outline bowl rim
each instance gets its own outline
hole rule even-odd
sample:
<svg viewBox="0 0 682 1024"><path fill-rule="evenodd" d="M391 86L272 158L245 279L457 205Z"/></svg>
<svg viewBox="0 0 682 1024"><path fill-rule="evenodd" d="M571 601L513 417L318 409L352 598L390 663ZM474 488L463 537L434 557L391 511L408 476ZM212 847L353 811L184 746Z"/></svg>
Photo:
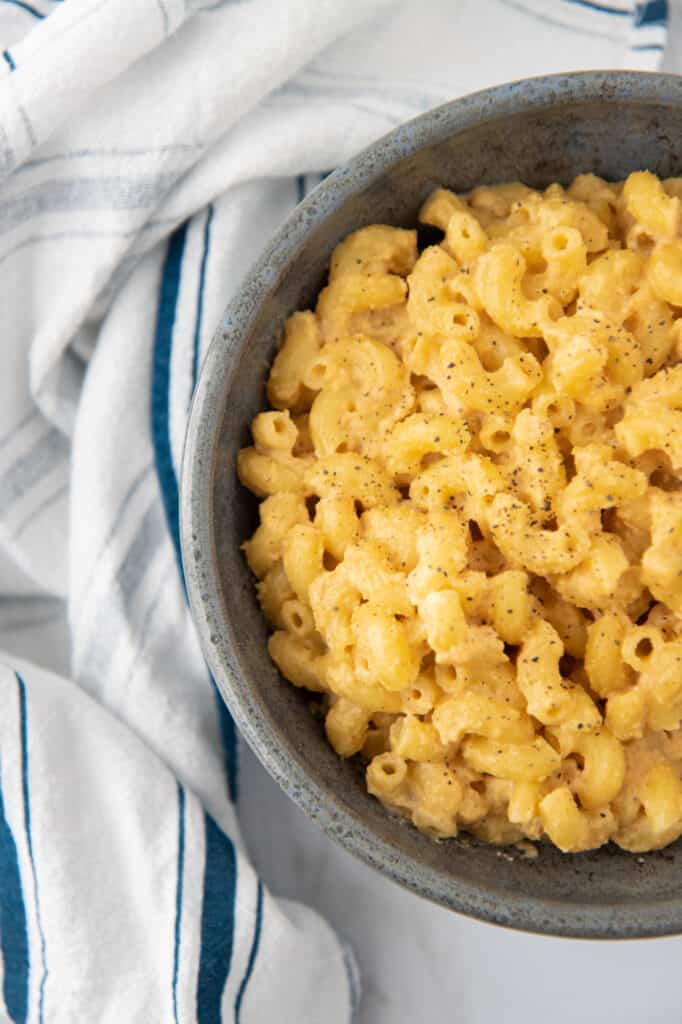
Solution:
<svg viewBox="0 0 682 1024"><path fill-rule="evenodd" d="M517 930L557 936L612 939L658 937L682 933L682 898L649 900L633 904L572 902L499 891L452 877L402 852L367 826L361 816L306 770L289 739L249 694L249 683L239 670L234 655L236 632L219 583L210 514L214 467L213 442L242 351L260 307L261 296L272 289L310 231L353 196L385 173L386 169L421 148L473 126L508 115L561 105L609 99L639 104L682 105L682 77L660 73L602 70L548 75L501 84L442 104L396 127L331 174L292 211L245 277L250 286L237 289L214 335L202 365L191 408L183 454L180 501L180 528L183 567L189 602L202 649L220 693L246 742L285 793L331 837L362 861L417 894L467 916Z"/></svg>

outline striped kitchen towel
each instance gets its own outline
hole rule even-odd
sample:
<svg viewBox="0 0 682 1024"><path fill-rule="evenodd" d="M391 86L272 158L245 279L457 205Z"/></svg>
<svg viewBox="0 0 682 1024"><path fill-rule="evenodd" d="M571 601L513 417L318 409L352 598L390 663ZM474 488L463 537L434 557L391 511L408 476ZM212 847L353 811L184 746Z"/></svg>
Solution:
<svg viewBox="0 0 682 1024"><path fill-rule="evenodd" d="M656 68L662 58L667 12L664 1L500 0L454 5L448 0L222 0L0 0L0 327L3 361L0 383L0 1020L68 1024L214 1024L348 1024L354 1012L358 987L351 956L316 912L272 896L253 871L238 825L240 803L258 800L258 792L239 791L237 737L205 669L187 607L178 548L178 474L188 409L201 360L224 305L267 237L322 174L404 119L454 95L523 75L600 65Z"/></svg>

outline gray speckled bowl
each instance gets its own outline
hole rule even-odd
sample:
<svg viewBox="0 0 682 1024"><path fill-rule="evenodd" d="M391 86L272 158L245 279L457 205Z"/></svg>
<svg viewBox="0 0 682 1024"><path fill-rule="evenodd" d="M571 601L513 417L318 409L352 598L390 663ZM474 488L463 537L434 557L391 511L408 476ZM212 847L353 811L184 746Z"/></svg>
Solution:
<svg viewBox="0 0 682 1024"><path fill-rule="evenodd" d="M320 723L309 714L307 696L282 680L265 651L267 631L255 598L253 583L239 548L256 522L256 501L236 482L236 450L247 442L249 420L265 406L264 380L288 313L311 305L322 283L331 250L350 231L372 222L413 226L421 202L438 183L459 190L516 178L537 187L587 171L618 180L634 169L648 168L665 177L682 173L682 77L621 72L590 72L527 80L488 90L442 106L396 129L328 178L297 208L248 275L217 332L201 372L187 437L182 488L182 545L188 589L204 652L220 689L244 736L278 783L326 832L368 863L418 893L465 914L518 929L580 937L613 938L656 936L682 932L682 842L640 858L610 845L594 853L564 856L547 845L533 862L473 841L434 842L387 814L365 790L362 774L354 764L340 761L326 743Z"/></svg>

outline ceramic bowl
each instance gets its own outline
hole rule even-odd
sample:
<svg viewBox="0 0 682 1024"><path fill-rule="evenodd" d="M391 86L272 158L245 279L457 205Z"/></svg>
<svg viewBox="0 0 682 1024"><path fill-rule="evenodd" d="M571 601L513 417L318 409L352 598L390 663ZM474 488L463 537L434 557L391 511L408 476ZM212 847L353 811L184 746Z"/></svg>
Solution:
<svg viewBox="0 0 682 1024"><path fill-rule="evenodd" d="M246 277L219 326L201 372L186 440L181 502L183 556L188 591L203 649L217 684L243 736L287 794L333 838L373 867L419 894L462 913L505 926L542 933L595 938L644 937L682 932L682 840L662 851L636 856L610 845L594 852L566 856L542 843L534 860L466 838L435 842L389 814L366 791L361 766L340 760L327 744L320 721L309 713L309 697L283 680L266 654L267 631L240 545L257 523L256 501L237 481L234 465L238 449L249 442L249 421L266 406L264 383L287 315L315 303L333 247L350 231L373 222L414 226L420 204L437 184L461 191L482 184L518 179L538 188L590 171L613 181L644 167L664 177L682 173L682 77L609 71L558 75L499 86L443 105L394 130L326 179L292 214Z"/></svg>

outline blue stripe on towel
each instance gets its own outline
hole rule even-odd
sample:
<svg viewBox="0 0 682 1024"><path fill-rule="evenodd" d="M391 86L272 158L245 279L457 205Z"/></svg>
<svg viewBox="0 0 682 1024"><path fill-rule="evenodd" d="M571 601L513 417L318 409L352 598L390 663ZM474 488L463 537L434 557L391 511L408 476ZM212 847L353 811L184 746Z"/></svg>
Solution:
<svg viewBox="0 0 682 1024"><path fill-rule="evenodd" d="M235 1024L240 1024L243 998L252 975L259 949L262 929L263 911L263 902L264 896L262 883L258 879L257 888L257 899L252 944L246 969L236 997L234 1018Z"/></svg>
<svg viewBox="0 0 682 1024"><path fill-rule="evenodd" d="M179 969L179 958L181 939L181 931L183 900L185 849L185 795L183 787L178 783L178 858L176 892L174 951L172 992L173 1003L174 1024L179 1024L177 997L177 988Z"/></svg>
<svg viewBox="0 0 682 1024"><path fill-rule="evenodd" d="M234 940L234 925L237 867L234 847L229 837L222 832L210 816L205 814L205 833L206 857L201 925L201 949L197 988L197 1024L221 1024L221 1001L231 964Z"/></svg>
<svg viewBox="0 0 682 1024"><path fill-rule="evenodd" d="M19 8L32 15L37 19L42 20L45 18L45 14L44 14L23 0L0 0L2 2Z"/></svg>
<svg viewBox="0 0 682 1024"><path fill-rule="evenodd" d="M234 935L236 876L236 856L231 840L218 827L212 819L205 816L206 849L201 930L201 949L197 989L198 1024L219 1024L222 994L231 964ZM184 585L179 536L179 502L178 485L173 463L169 427L169 395L172 342L187 234L186 223L171 236L162 275L153 357L151 411L151 426L157 472L163 498L163 504L174 547L179 570ZM230 791L234 800L236 787L236 737L235 726L214 684L225 753ZM173 984L175 1001L177 974L174 968ZM176 934L179 927L176 916Z"/></svg>
<svg viewBox="0 0 682 1024"><path fill-rule="evenodd" d="M42 973L39 991L39 1020L41 1024L44 1019L44 1003L45 987L48 974L46 952L46 945L41 918L39 892L33 846L29 784L28 726L27 715L26 688L23 680L19 674L15 673L19 688L22 768L22 781L24 808L24 820L34 891L34 898L37 924L40 939L42 966Z"/></svg>
<svg viewBox="0 0 682 1024"><path fill-rule="evenodd" d="M192 394L196 386L200 357L201 332L203 317L203 305L206 271L210 241L211 230L214 213L214 208L212 204L208 207L204 228L203 250L200 268L196 319L195 326L192 371Z"/></svg>
<svg viewBox="0 0 682 1024"><path fill-rule="evenodd" d="M187 233L187 222L175 231L170 240L163 270L155 336L152 374L151 427L157 473L161 489L166 517L174 546L179 572L184 585L179 529L179 490L173 462L169 426L169 393L172 340ZM237 738L235 725L213 680L230 794L233 801L237 799Z"/></svg>
<svg viewBox="0 0 682 1024"><path fill-rule="evenodd" d="M182 264L187 236L187 222L176 230L170 239L163 271L154 346L151 409L151 426L156 465L168 526L172 539L180 573L183 578L180 548L179 525L179 496L172 456L168 411L171 350Z"/></svg>
<svg viewBox="0 0 682 1024"><path fill-rule="evenodd" d="M29 957L27 925L16 845L6 817L0 779L0 945L4 971L3 988L4 1004L14 1024L26 1024L28 1011L29 981Z"/></svg>
<svg viewBox="0 0 682 1024"><path fill-rule="evenodd" d="M2 54L11 71L16 70L16 65L11 55L7 49L5 49Z"/></svg>
<svg viewBox="0 0 682 1024"><path fill-rule="evenodd" d="M635 27L638 28L646 26L662 25L663 26L667 25L669 13L667 0L649 0L649 2L637 3L635 10Z"/></svg>
<svg viewBox="0 0 682 1024"><path fill-rule="evenodd" d="M563 0L565 2L604 14L622 17L631 17L631 11L610 6L606 4L595 2L595 0Z"/></svg>

